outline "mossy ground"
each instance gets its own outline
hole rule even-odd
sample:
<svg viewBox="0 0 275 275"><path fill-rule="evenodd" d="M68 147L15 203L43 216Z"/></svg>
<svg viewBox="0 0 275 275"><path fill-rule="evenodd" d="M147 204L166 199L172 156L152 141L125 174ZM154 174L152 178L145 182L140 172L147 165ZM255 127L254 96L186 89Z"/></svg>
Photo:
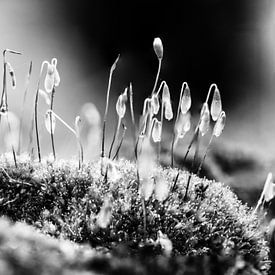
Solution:
<svg viewBox="0 0 275 275"><path fill-rule="evenodd" d="M79 243L87 243L96 248L102 247L107 251L113 251L115 247L121 244L126 247L128 252L133 255L138 254L144 247L149 245L153 254L162 254L162 250L157 240L158 230L167 235L173 246L172 255L197 256L209 255L231 256L242 255L258 269L266 268L268 249L260 223L259 218L253 214L251 209L241 203L229 188L220 183L203 179L193 176L187 201L183 200L188 176L187 172L181 171L175 190L169 193L167 199L163 202L158 201L153 194L146 203L146 215L147 224L146 233L144 237L142 199L139 193L135 164L125 160L120 160L113 163L116 168L116 178L110 174L107 180L101 174L100 162L87 163L79 170L77 161L59 161L55 162L45 159L40 163L31 161L27 155L18 158L18 168L15 168L10 155L2 155L0 162L0 178L1 182L0 193L0 215L9 217L13 221L23 221L35 227L45 234ZM106 229L98 227L97 216L106 197L111 198L112 202L110 223ZM153 174L164 179L171 188L177 173L177 169L157 167Z"/></svg>

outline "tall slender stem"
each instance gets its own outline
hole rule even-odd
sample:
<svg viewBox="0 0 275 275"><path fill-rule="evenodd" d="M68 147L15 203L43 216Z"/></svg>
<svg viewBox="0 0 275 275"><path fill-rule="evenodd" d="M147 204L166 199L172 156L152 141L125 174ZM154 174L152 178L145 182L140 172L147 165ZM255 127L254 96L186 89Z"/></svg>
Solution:
<svg viewBox="0 0 275 275"><path fill-rule="evenodd" d="M116 129L114 133L111 145L109 151L109 158L111 158L111 155L114 144L117 139L119 133L119 129L121 124L121 117L118 117L118 119Z"/></svg>
<svg viewBox="0 0 275 275"><path fill-rule="evenodd" d="M184 197L184 201L186 200L188 195L188 191L190 184L192 176L192 171L193 173L195 163L198 155L199 149L199 131L197 131L195 137L195 139L197 143L196 149L193 159L191 167L191 172L189 173L186 189Z"/></svg>
<svg viewBox="0 0 275 275"><path fill-rule="evenodd" d="M125 125L122 123L123 129L122 136L116 152L112 160L116 159L117 158L121 147L124 139L125 135L127 129Z"/></svg>
<svg viewBox="0 0 275 275"><path fill-rule="evenodd" d="M40 143L38 129L38 118L37 114L38 110L37 111L38 105L38 93L39 95L38 90L39 90L38 88L36 93L35 100L35 108L34 112L35 128L36 135L37 149L39 162L41 162L41 158Z"/></svg>
<svg viewBox="0 0 275 275"><path fill-rule="evenodd" d="M174 153L175 139L175 133L173 133L172 141L171 150L171 166L173 169L174 165Z"/></svg>
<svg viewBox="0 0 275 275"><path fill-rule="evenodd" d="M44 66L49 64L48 61L43 61L41 65L40 73L37 85L37 88L35 98L34 118L35 122L34 124L35 124L36 139L37 145L37 149L39 162L41 162L41 158L40 143L38 129L38 106L39 90L41 78Z"/></svg>
<svg viewBox="0 0 275 275"><path fill-rule="evenodd" d="M151 95L151 97L154 93L156 89L160 73L162 61L162 58L159 58L158 61L158 67L157 74L155 80L155 81Z"/></svg>
<svg viewBox="0 0 275 275"><path fill-rule="evenodd" d="M112 78L113 73L116 67L116 65L119 59L120 55L119 54L117 58L115 61L112 66L110 70L108 84L107 90L106 101L105 109L103 123L102 138L101 155L102 160L101 167L101 173L103 170L103 160L105 153L104 154L105 148L105 136L106 126L109 103L110 91L111 86Z"/></svg>
<svg viewBox="0 0 275 275"><path fill-rule="evenodd" d="M174 147L176 143L175 141L176 140L175 127L175 126L178 121L180 112L182 97L185 86L186 88L187 83L185 82L183 82L181 89L179 101L177 110L177 114L176 119L174 123L174 128L172 140L171 158L171 166L173 169L174 163Z"/></svg>
<svg viewBox="0 0 275 275"><path fill-rule="evenodd" d="M214 135L212 134L208 144L205 152L201 161L197 170L197 173L198 177L202 168L202 166L204 162L208 152L210 148L211 143L213 139Z"/></svg>
<svg viewBox="0 0 275 275"><path fill-rule="evenodd" d="M11 143L11 147L13 156L14 162L16 168L18 167L17 164L17 160L15 151L14 144ZM8 112L7 114L7 118L6 116L7 120L8 128L10 135L12 131L11 130L10 121L9 123Z"/></svg>
<svg viewBox="0 0 275 275"><path fill-rule="evenodd" d="M51 134L50 132L51 138L52 149L53 153L54 161L56 160L56 155L55 151L54 138L53 129L52 116L52 112L50 112L50 126ZM50 110L53 111L53 104L55 92L55 89L54 86L51 94L51 101Z"/></svg>
<svg viewBox="0 0 275 275"><path fill-rule="evenodd" d="M133 144L135 147L136 139L136 127L134 111L133 102L133 94L132 83L130 83L129 88L129 99L130 109L132 124L132 129L131 133L132 131ZM134 153L136 159L136 155L134 151Z"/></svg>

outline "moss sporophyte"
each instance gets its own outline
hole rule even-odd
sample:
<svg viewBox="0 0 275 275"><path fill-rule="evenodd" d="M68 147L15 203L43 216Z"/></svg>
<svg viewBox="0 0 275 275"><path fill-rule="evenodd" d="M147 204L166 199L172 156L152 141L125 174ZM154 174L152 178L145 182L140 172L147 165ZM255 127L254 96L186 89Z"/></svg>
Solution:
<svg viewBox="0 0 275 275"><path fill-rule="evenodd" d="M166 257L173 255L215 255L220 256L229 255L249 255L251 264L259 270L267 267L268 249L261 222L257 215L260 206L274 196L272 177L269 175L258 204L255 211L240 202L229 188L220 183L199 178L202 169L214 137L220 137L225 126L226 115L222 107L221 95L216 83L210 86L196 125L192 125L191 106L191 90L187 82L182 82L177 110L173 111L170 91L166 81L159 81L164 54L161 38L154 38L153 49L158 59L158 69L151 95L144 100L143 109L137 126L133 103L134 95L131 82L118 97L115 106L117 122L108 152L106 157L106 130L113 73L119 63L119 55L110 68L106 97L106 102L101 131L99 130L100 116L91 103L81 114L76 116L73 127L60 116L58 111L53 111L53 102L56 88L60 82L56 58L42 63L35 93L34 112L30 135L30 141L35 127L37 151L37 161L33 152L17 155L13 143L12 154L7 153L0 156L0 173L1 183L0 192L1 204L0 213L16 221L26 221L46 234L80 243L87 242L92 246L105 247L112 251L118 244L126 244L134 254L148 246L153 247L153 254L161 253ZM59 159L54 146L54 134L57 121L61 122L76 138L78 154L77 160L63 160ZM86 119L91 128L95 117L97 135L101 135L100 157L93 161L87 161L85 157L86 143L82 142L82 121ZM52 158L41 156L38 115L38 102L39 96L44 99L48 109L45 114L44 120L45 126L51 137ZM185 163L194 143L195 149L190 172L174 167L178 164L174 154L180 140L188 137L187 132L192 132L190 142L182 159ZM3 90L1 100L1 116L8 118L11 113L8 109L6 77L7 69L10 75L12 88L16 86L14 69L5 59L5 53L19 53L6 49L4 56ZM171 161L168 167L161 167L164 120L173 124L169 157ZM118 156L128 128L132 130L134 160L130 162ZM24 97L24 103L30 80L32 62L29 69ZM200 146L202 139L209 140L205 148L200 158ZM128 120L126 112L130 112L131 126L127 128ZM213 122L213 133L208 137L210 128ZM21 119L18 139L22 133ZM212 101L209 110L209 100L213 91ZM21 145L18 154L23 149ZM41 89L41 80L44 84Z"/></svg>

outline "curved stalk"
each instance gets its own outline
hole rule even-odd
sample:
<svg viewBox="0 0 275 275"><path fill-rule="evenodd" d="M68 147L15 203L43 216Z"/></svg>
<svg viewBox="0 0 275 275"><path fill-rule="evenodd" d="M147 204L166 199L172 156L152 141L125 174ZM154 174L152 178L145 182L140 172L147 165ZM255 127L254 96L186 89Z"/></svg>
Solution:
<svg viewBox="0 0 275 275"><path fill-rule="evenodd" d="M162 62L162 58L159 58L158 61L158 67L157 74L155 80L155 81L151 95L151 97L154 93L156 89L160 73Z"/></svg>
<svg viewBox="0 0 275 275"><path fill-rule="evenodd" d="M214 135L212 134L208 144L205 152L201 161L197 170L197 173L198 177L202 168L202 166L209 150L210 148L210 146L212 142Z"/></svg>
<svg viewBox="0 0 275 275"><path fill-rule="evenodd" d="M175 128L175 126L179 118L180 111L182 98L183 92L187 84L187 82L183 82L181 89L180 95L179 102L177 110L177 114L176 119L174 124L174 128ZM173 133L171 153L171 166L173 169L174 165L174 147L176 143L175 140L176 140L175 133L175 129L173 132Z"/></svg>
<svg viewBox="0 0 275 275"><path fill-rule="evenodd" d="M119 54L117 58L115 61L112 66L110 70L108 84L107 90L106 101L105 109L103 122L102 137L101 155L102 160L103 160L105 153L104 154L105 148L105 136L107 117L109 105L110 90L111 86L112 78L113 73L116 67L116 65L120 57L120 55ZM101 173L103 170L103 161L101 164Z"/></svg>
<svg viewBox="0 0 275 275"><path fill-rule="evenodd" d="M38 106L39 90L41 78L44 66L45 65L47 64L48 66L49 62L47 61L43 61L41 65L40 73L37 85L37 88L35 98L34 118L35 122L35 130L36 134L37 148L39 162L41 162L40 142L39 138L38 127L38 120L37 116L38 110Z"/></svg>
<svg viewBox="0 0 275 275"><path fill-rule="evenodd" d="M109 158L111 158L111 155L114 144L118 137L119 131L121 124L121 117L118 117L117 126L113 136L112 142L109 150Z"/></svg>
<svg viewBox="0 0 275 275"><path fill-rule="evenodd" d="M55 147L54 142L54 136L52 126L52 113L50 113L50 126L51 134L50 132L51 138L52 150L53 152L54 162L56 159ZM53 111L53 104L55 92L55 88L53 88L51 95L51 101L50 110Z"/></svg>
<svg viewBox="0 0 275 275"><path fill-rule="evenodd" d="M122 123L123 129L122 136L116 152L113 158L111 159L113 160L117 158L121 147L124 139L125 135L127 129L125 125Z"/></svg>
<svg viewBox="0 0 275 275"><path fill-rule="evenodd" d="M132 124L132 129L131 133L132 131L133 144L135 147L136 139L136 127L134 111L133 102L133 94L132 83L130 83L129 86L129 99L130 109ZM135 157L136 159L136 155L134 152Z"/></svg>

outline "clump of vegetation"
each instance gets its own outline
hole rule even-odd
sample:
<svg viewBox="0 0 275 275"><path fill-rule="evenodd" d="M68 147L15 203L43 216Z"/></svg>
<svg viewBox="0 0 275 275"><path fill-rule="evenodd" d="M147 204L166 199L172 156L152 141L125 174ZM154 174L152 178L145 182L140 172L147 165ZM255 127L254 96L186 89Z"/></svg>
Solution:
<svg viewBox="0 0 275 275"><path fill-rule="evenodd" d="M87 245L80 245L64 240L57 240L39 233L31 227L19 222L14 225L2 218L0 220L0 236L1 240L0 261L0 268L1 274L17 275L17 274L40 275L49 274L54 275L58 275L62 274L66 275L77 274L81 275L90 274L129 274L138 275L161 274L165 275L178 274L201 274L201 270L207 270L208 274L222 275L223 274L259 274L251 263L247 262L244 258L224 256L220 257L210 256L199 257L183 256L168 258L164 256L150 257L151 253L152 247L143 248L143 254L133 257L129 257L127 248L122 245L117 247L112 255L105 254L98 250L92 249Z"/></svg>
<svg viewBox="0 0 275 275"><path fill-rule="evenodd" d="M231 274L235 274L238 264L244 259L242 267L246 266L254 270L266 271L269 265L268 256L268 247L264 234L263 226L256 212L241 203L229 188L220 183L200 178L199 174L213 140L220 136L225 126L226 115L223 109L220 92L216 84L211 85L189 144L184 156L184 163L194 144L195 151L190 172L175 168L174 151L180 139L184 138L187 132L192 130L191 115L191 95L189 86L185 81L182 86L176 116L174 113L168 84L164 81L158 84L163 56L163 44L157 37L152 44L159 63L155 81L151 95L145 99L139 125L135 123L133 104L133 89L131 83L119 96L116 104L117 122L112 142L107 154L105 141L112 77L119 60L119 55L110 70L103 121L100 158L92 162L84 161L84 148L81 141L81 116L76 116L74 129L53 110L54 92L60 81L56 58L42 63L35 96L34 113L30 134L31 138L35 129L38 160L35 160L34 151L16 156L16 150L12 146L12 154L7 153L0 156L0 215L8 217L15 222L25 222L33 226L45 234L53 237L72 241L79 244L89 243L92 247L98 249L102 247L104 251L114 254L118 246L122 245L127 250L126 254L138 258L139 263L144 251L148 250L153 262L160 256L174 263L182 256L189 257L221 257L234 259L228 267L233 268ZM57 158L54 143L54 132L56 119L62 122L76 137L78 148L78 160L61 160ZM38 103L39 95L43 96L49 108L46 112L45 125L51 137L52 155L47 157L41 155L38 127ZM171 139L171 165L165 168L160 166L160 155L164 120L172 121L175 116L174 127ZM126 110L129 101L133 134L135 160L131 162L118 157L127 128ZM211 120L214 125L205 151L200 158L200 141L206 138L211 128ZM44 81L45 92L40 87L44 65L48 67ZM7 104L7 94L4 88L1 105ZM213 92L211 107L207 106ZM31 72L31 66L28 75L28 80Z"/></svg>
<svg viewBox="0 0 275 275"><path fill-rule="evenodd" d="M142 197L136 177L137 170L133 163L123 160L112 162L112 169L109 169L107 184L100 172L100 162L86 164L79 170L77 161L58 161L52 163L43 158L41 163L31 163L29 159L22 156L18 159L18 168L14 167L9 155L3 155L0 165L3 169L1 173L1 215L7 216L14 221L24 221L36 227L46 234L80 243L89 242L92 247L102 246L112 251L118 244L123 244L129 248L131 254L137 254L143 246L151 245L155 254L199 256L206 255L242 255L246 257L258 268L264 267L267 259L268 248L260 229L260 223L258 217L252 213L251 209L242 204L231 191L220 183L207 181L196 177L192 177L189 193L189 200L185 203L183 199L186 189L188 176L188 172L181 172L174 190L170 192L177 173L176 169L158 167L153 172L157 177L154 185L152 194L145 202L146 210L146 235L144 237ZM162 190L166 184L169 192L167 193Z"/></svg>

